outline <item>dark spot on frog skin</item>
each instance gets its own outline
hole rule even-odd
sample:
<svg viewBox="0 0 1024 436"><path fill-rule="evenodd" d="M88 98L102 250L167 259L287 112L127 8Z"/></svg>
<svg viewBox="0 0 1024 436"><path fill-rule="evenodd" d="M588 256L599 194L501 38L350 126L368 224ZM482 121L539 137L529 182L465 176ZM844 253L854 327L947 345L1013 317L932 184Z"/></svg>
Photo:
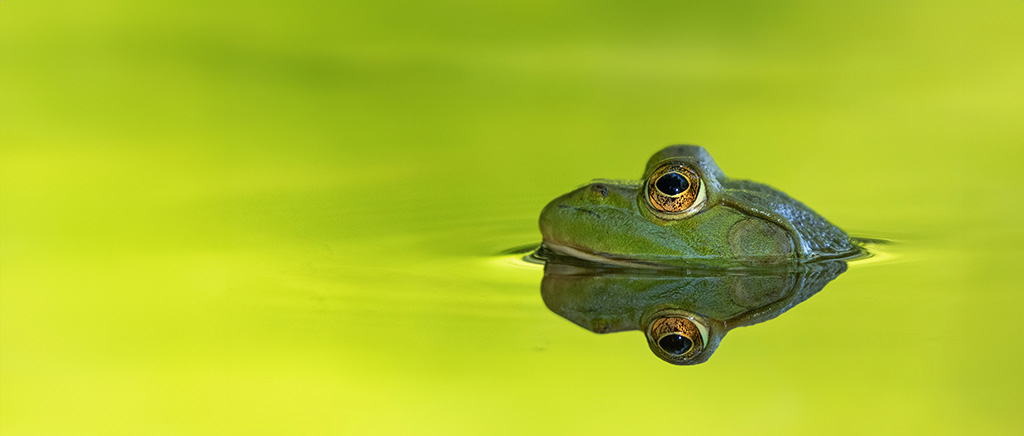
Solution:
<svg viewBox="0 0 1024 436"><path fill-rule="evenodd" d="M575 206L565 205L558 205L558 208L569 209L589 214L596 218L600 218L599 214L593 211L583 208Z"/></svg>

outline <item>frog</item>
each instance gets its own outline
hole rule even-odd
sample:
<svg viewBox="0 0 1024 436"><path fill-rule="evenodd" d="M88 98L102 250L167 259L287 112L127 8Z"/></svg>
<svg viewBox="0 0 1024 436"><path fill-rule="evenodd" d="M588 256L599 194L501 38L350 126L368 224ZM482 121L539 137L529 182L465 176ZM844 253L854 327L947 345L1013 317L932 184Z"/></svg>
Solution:
<svg viewBox="0 0 1024 436"><path fill-rule="evenodd" d="M542 236L541 250L550 255L568 257L601 264L643 268L682 267L721 269L783 268L828 260L854 258L862 252L860 246L842 230L799 201L779 190L758 182L727 177L706 149L696 145L671 145L657 152L648 160L640 181L597 179L549 202L540 213L539 225Z"/></svg>

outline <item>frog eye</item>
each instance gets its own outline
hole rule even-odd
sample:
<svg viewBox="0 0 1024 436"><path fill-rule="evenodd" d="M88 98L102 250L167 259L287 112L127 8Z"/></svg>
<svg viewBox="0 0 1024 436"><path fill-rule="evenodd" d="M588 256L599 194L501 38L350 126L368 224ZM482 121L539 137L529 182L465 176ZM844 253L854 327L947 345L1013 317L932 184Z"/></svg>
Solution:
<svg viewBox="0 0 1024 436"><path fill-rule="evenodd" d="M660 217L667 219L678 219L688 217L700 211L706 201L706 196L704 183L695 171L681 164L668 164L653 172L646 184L645 190L648 203Z"/></svg>
<svg viewBox="0 0 1024 436"><path fill-rule="evenodd" d="M652 323L648 336L654 346L663 353L671 361L682 361L690 359L700 354L706 344L707 328L703 324L692 319L681 317L670 316L657 319Z"/></svg>

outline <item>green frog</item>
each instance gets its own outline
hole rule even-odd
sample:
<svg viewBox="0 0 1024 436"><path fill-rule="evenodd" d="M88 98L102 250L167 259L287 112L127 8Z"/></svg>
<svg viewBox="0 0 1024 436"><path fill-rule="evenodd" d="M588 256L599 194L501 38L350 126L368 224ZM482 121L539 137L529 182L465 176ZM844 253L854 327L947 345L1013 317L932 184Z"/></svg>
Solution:
<svg viewBox="0 0 1024 436"><path fill-rule="evenodd" d="M860 253L860 248L841 230L803 204L784 193L761 183L728 178L704 148L691 145L675 145L662 150L650 157L640 181L597 180L555 199L544 208L540 217L540 227L543 237L542 249L555 254L603 264L636 267L680 266L721 269L740 269L793 266L824 260L850 258Z"/></svg>

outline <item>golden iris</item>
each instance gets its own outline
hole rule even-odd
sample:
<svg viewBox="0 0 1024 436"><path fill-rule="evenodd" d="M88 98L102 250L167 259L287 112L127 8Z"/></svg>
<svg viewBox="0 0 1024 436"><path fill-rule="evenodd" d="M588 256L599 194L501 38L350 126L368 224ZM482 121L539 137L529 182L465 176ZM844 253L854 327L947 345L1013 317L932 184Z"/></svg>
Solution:
<svg viewBox="0 0 1024 436"><path fill-rule="evenodd" d="M649 205L662 217L669 219L677 219L692 215L700 210L706 200L703 182L697 173L685 165L677 164L667 164L652 173L646 184L646 192Z"/></svg>
<svg viewBox="0 0 1024 436"><path fill-rule="evenodd" d="M658 347L673 359L690 359L701 353L706 343L706 328L690 319L682 317L670 316L655 320L652 324L649 333L650 338L656 343Z"/></svg>

